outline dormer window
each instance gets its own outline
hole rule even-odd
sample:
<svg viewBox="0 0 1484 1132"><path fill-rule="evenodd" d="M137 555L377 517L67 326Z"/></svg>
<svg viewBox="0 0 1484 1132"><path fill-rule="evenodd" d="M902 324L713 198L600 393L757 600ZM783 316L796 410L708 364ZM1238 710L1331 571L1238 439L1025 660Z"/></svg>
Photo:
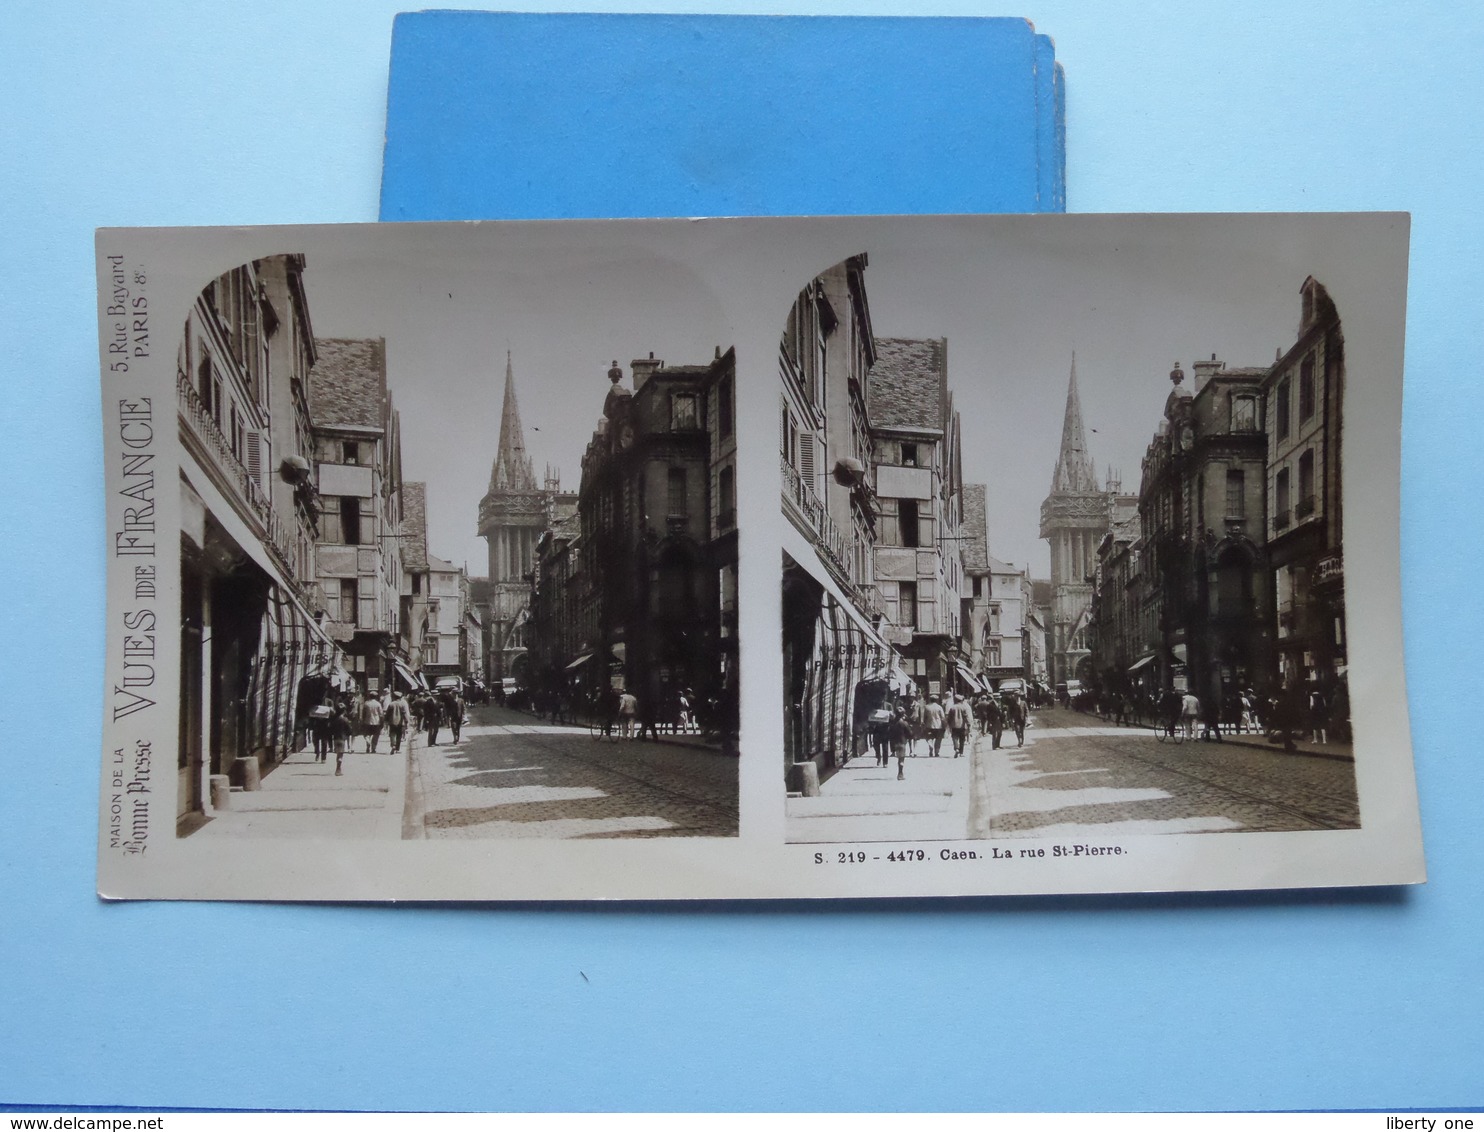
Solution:
<svg viewBox="0 0 1484 1132"><path fill-rule="evenodd" d="M1257 397L1246 395L1234 395L1231 399L1231 431L1236 432L1248 432L1257 431Z"/></svg>
<svg viewBox="0 0 1484 1132"><path fill-rule="evenodd" d="M697 396L694 392L676 392L671 395L671 431L695 430L699 427Z"/></svg>

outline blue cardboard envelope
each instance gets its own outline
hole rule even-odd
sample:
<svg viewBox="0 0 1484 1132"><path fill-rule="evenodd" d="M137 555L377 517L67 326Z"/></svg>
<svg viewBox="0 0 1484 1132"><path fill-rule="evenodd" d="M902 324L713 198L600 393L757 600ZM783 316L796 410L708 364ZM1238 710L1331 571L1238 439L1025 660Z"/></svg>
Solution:
<svg viewBox="0 0 1484 1132"><path fill-rule="evenodd" d="M1064 210L1063 85L1052 42L1023 19L544 14L429 11L398 15L393 34L381 205L382 220L815 214L1027 212Z"/></svg>

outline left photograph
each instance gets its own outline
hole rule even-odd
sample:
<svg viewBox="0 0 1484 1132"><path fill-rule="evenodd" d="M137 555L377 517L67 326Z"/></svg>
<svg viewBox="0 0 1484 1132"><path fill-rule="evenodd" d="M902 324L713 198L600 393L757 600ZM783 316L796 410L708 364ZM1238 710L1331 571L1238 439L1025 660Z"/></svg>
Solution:
<svg viewBox="0 0 1484 1132"><path fill-rule="evenodd" d="M388 256L373 261L288 251L222 267L184 312L158 310L152 349L174 349L179 458L179 668L175 837L191 839L573 839L736 836L738 832L738 707L735 350L707 297L624 258L503 270L497 260L455 259L435 268ZM154 752L155 790L166 759Z"/></svg>

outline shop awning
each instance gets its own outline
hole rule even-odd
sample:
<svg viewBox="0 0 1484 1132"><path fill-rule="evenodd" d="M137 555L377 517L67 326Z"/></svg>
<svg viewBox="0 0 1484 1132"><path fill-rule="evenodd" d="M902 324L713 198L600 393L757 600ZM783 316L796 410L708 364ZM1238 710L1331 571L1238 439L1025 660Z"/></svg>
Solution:
<svg viewBox="0 0 1484 1132"><path fill-rule="evenodd" d="M325 678L331 689L341 692L353 692L356 688L354 679L348 671L338 664L320 666L306 675Z"/></svg>
<svg viewBox="0 0 1484 1132"><path fill-rule="evenodd" d="M416 690L425 687L420 675L412 671L408 665L397 659L393 658L392 663L395 672L409 690Z"/></svg>
<svg viewBox="0 0 1484 1132"><path fill-rule="evenodd" d="M1128 673L1132 674L1139 671L1154 661L1157 654L1151 653L1141 658L1128 668Z"/></svg>
<svg viewBox="0 0 1484 1132"><path fill-rule="evenodd" d="M985 686L968 667L962 664L956 664L956 670L961 680L973 691L981 693L987 690Z"/></svg>
<svg viewBox="0 0 1484 1132"><path fill-rule="evenodd" d="M570 671L574 670L586 664L591 658L591 653L580 655L564 667L566 671Z"/></svg>
<svg viewBox="0 0 1484 1132"><path fill-rule="evenodd" d="M887 667L879 667L870 671L862 678L863 682L868 681L881 681L886 683L893 692L900 694L910 694L915 692L915 685L908 674L898 664L893 664Z"/></svg>

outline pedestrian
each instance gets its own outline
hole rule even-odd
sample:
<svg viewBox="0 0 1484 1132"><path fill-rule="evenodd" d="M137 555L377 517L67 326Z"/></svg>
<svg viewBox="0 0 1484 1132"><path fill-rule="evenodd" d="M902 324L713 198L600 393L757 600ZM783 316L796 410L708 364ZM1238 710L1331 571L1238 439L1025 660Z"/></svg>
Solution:
<svg viewBox="0 0 1484 1132"><path fill-rule="evenodd" d="M430 748L437 745L439 730L442 722L443 710L441 702L435 696L429 695L424 698L422 717L423 723L427 736L427 746Z"/></svg>
<svg viewBox="0 0 1484 1132"><path fill-rule="evenodd" d="M636 710L638 723L637 736L642 741L647 734L652 741L659 742L659 736L658 727L659 723L657 706L659 702L659 696L657 692L647 695L642 701L638 701ZM675 733L672 724L672 734Z"/></svg>
<svg viewBox="0 0 1484 1132"><path fill-rule="evenodd" d="M394 692L384 714L384 719L388 732L391 752L395 754L400 751L401 743L409 721L410 713L407 703L400 689Z"/></svg>
<svg viewBox="0 0 1484 1132"><path fill-rule="evenodd" d="M1207 700L1203 710L1203 726L1202 740L1222 742L1220 710L1220 699L1214 695Z"/></svg>
<svg viewBox="0 0 1484 1132"><path fill-rule="evenodd" d="M905 717L911 730L911 740L914 758L917 740L927 741L927 732L925 702L920 696L914 696L906 712Z"/></svg>
<svg viewBox="0 0 1484 1132"><path fill-rule="evenodd" d="M992 749L1000 749L1005 721L1005 709L998 695L994 693L986 695L985 706L986 720L991 738Z"/></svg>
<svg viewBox="0 0 1484 1132"><path fill-rule="evenodd" d="M331 739L336 758L335 776L340 776L343 772L343 760L351 739L353 728L347 709L343 705L337 706L330 722Z"/></svg>
<svg viewBox="0 0 1484 1132"><path fill-rule="evenodd" d="M874 752L876 767L881 768L889 765L889 741L887 733L895 714L890 707L883 705L871 711L867 717L866 730L868 740Z"/></svg>
<svg viewBox="0 0 1484 1132"><path fill-rule="evenodd" d="M604 738L612 738L613 729L618 717L620 696L610 684L606 684L600 691L596 700L596 707L598 712Z"/></svg>
<svg viewBox="0 0 1484 1132"><path fill-rule="evenodd" d="M1308 721L1312 742L1321 744L1327 742L1327 723L1328 707L1325 697L1316 684L1310 690L1308 696Z"/></svg>
<svg viewBox="0 0 1484 1132"><path fill-rule="evenodd" d="M924 721L927 733L930 757L939 757L946 724L946 715L937 695L931 695L924 711Z"/></svg>
<svg viewBox="0 0 1484 1132"><path fill-rule="evenodd" d="M1181 724L1184 738L1193 740L1195 736L1196 721L1201 718L1201 706L1199 698L1187 690L1180 699L1180 710Z"/></svg>
<svg viewBox="0 0 1484 1132"><path fill-rule="evenodd" d="M332 705L328 701L315 705L309 712L307 726L313 745L316 762L326 761L330 747L329 721L333 718L334 711Z"/></svg>
<svg viewBox="0 0 1484 1132"><path fill-rule="evenodd" d="M966 741L973 722L972 715L967 699L960 695L956 695L947 713L947 724L951 734L955 759L963 755Z"/></svg>
<svg viewBox="0 0 1484 1132"><path fill-rule="evenodd" d="M360 723L366 738L366 753L374 753L377 748L384 721L384 707L377 697L367 697L361 707Z"/></svg>
<svg viewBox="0 0 1484 1132"><path fill-rule="evenodd" d="M446 688L442 695L442 705L444 719L450 730L453 744L459 743L464 711L464 704L462 698L457 691L451 688Z"/></svg>
<svg viewBox="0 0 1484 1132"><path fill-rule="evenodd" d="M634 725L638 710L638 699L630 692L626 690L619 695L618 702L617 716L619 724L620 735L621 739L632 739L634 735Z"/></svg>
<svg viewBox="0 0 1484 1132"><path fill-rule="evenodd" d="M893 719L887 726L887 736L892 753L896 756L898 772L897 780L904 780L904 767L908 746L913 740L913 730L904 710L899 707Z"/></svg>

